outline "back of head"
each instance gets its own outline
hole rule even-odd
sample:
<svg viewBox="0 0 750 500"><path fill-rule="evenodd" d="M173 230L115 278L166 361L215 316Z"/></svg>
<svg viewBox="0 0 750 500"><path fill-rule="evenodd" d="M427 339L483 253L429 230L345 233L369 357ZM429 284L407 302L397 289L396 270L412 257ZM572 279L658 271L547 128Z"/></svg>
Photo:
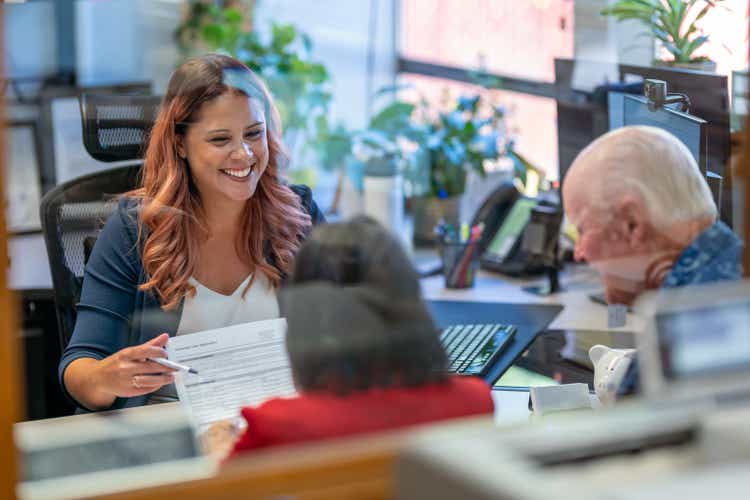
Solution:
<svg viewBox="0 0 750 500"><path fill-rule="evenodd" d="M595 140L580 153L569 170L564 183L564 192L585 190L587 205L606 211L611 210L622 197L629 194L639 196L643 199L652 224L657 227L666 227L676 224L707 218L716 219L717 211L710 190L693 156L684 144L667 131L651 126L630 126L611 131Z"/></svg>
<svg viewBox="0 0 750 500"><path fill-rule="evenodd" d="M287 344L295 380L300 390L345 393L377 387L418 385L443 380L447 359L438 338L438 332L422 299L417 275L400 245L384 228L371 219L360 217L348 222L320 226L314 230L298 253L288 289L282 294L282 308L288 322Z"/></svg>
<svg viewBox="0 0 750 500"><path fill-rule="evenodd" d="M410 261L400 244L387 230L371 218L360 216L345 222L320 226L311 233L297 255L291 279L292 283L298 284L314 281L323 281L342 286L353 285L365 285L371 289L390 294L395 298L412 299L420 299L419 278Z"/></svg>

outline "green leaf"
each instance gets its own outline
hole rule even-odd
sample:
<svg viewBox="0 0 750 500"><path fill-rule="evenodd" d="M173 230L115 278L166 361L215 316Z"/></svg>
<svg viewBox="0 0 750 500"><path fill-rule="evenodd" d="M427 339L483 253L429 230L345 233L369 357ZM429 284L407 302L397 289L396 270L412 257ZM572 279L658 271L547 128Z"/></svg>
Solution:
<svg viewBox="0 0 750 500"><path fill-rule="evenodd" d="M480 159L495 159L500 155L497 147L498 133L492 133L483 136L479 136L473 140L469 147L469 150L475 153Z"/></svg>
<svg viewBox="0 0 750 500"><path fill-rule="evenodd" d="M675 26L673 18L671 11L660 11L656 17L656 18L661 24L661 29L668 33L669 37L673 40L679 38L679 26Z"/></svg>
<svg viewBox="0 0 750 500"><path fill-rule="evenodd" d="M663 42L666 49L675 56L675 60L682 62L691 60L694 52L707 41L703 36L694 36L700 33L700 28L695 24L705 17L711 9L720 5L725 0L619 0L609 7L602 10L601 14L615 17L619 21L627 19L637 19L649 26L655 37ZM691 13L698 4L702 5L696 15L692 17Z"/></svg>
<svg viewBox="0 0 750 500"><path fill-rule="evenodd" d="M648 24L650 23L653 16L653 10L637 8L633 9L625 9L613 8L601 11L601 15L614 17L619 21L631 19L640 20Z"/></svg>
<svg viewBox="0 0 750 500"><path fill-rule="evenodd" d="M665 43L664 46L670 53L674 55L675 59L675 60L680 61L682 60L682 51L680 48L673 44L669 43Z"/></svg>
<svg viewBox="0 0 750 500"><path fill-rule="evenodd" d="M329 133L328 126L328 121L325 115L320 115L315 118L315 125L319 136L324 136Z"/></svg>
<svg viewBox="0 0 750 500"><path fill-rule="evenodd" d="M441 122L446 129L451 133L455 133L459 132L464 129L465 122L467 121L464 117L462 112L458 111L454 111L449 113L441 114L440 118Z"/></svg>
<svg viewBox="0 0 750 500"><path fill-rule="evenodd" d="M238 41L238 46L249 53L252 57L256 58L265 54L267 49L263 46L258 38L257 33L253 32L242 32Z"/></svg>
<svg viewBox="0 0 750 500"><path fill-rule="evenodd" d="M462 166L466 158L466 149L463 144L454 137L442 144L441 152L444 154L449 163L455 166Z"/></svg>
<svg viewBox="0 0 750 500"><path fill-rule="evenodd" d="M234 9L225 9L223 13L224 18L227 23L238 24L242 24L243 17L241 11Z"/></svg>
<svg viewBox="0 0 750 500"><path fill-rule="evenodd" d="M476 113L480 98L480 95L474 95L472 96L463 96L459 97L458 102L457 109L461 111L468 111L472 113Z"/></svg>
<svg viewBox="0 0 750 500"><path fill-rule="evenodd" d="M384 86L378 89L373 96L373 99L378 98L385 95L395 94L401 91L406 90L413 89L414 85L411 83L403 83L397 84Z"/></svg>
<svg viewBox="0 0 750 500"><path fill-rule="evenodd" d="M705 5L694 19L691 27L695 27L695 23L703 18L714 6L715 5L709 2Z"/></svg>
<svg viewBox="0 0 750 500"><path fill-rule="evenodd" d="M305 52L308 54L312 51L313 43L309 35L305 33L300 33L300 37L302 41Z"/></svg>
<svg viewBox="0 0 750 500"><path fill-rule="evenodd" d="M202 37L209 47L214 50L223 47L225 39L224 28L222 25L216 24L209 24L204 26L202 30Z"/></svg>
<svg viewBox="0 0 750 500"><path fill-rule="evenodd" d="M493 118L486 118L482 119L474 119L473 121L475 129L478 131L483 127L487 125L489 125L493 123Z"/></svg>
<svg viewBox="0 0 750 500"><path fill-rule="evenodd" d="M285 24L273 24L272 29L272 38L271 45L274 50L281 53L287 46L293 42L297 35L296 29L293 25Z"/></svg>
<svg viewBox="0 0 750 500"><path fill-rule="evenodd" d="M672 41L672 37L667 33L659 28L655 26L651 28L654 36L665 43L671 43Z"/></svg>
<svg viewBox="0 0 750 500"><path fill-rule="evenodd" d="M387 134L382 131L373 129L369 129L359 133L358 138L361 142L373 148L380 150L388 150L394 147L393 143Z"/></svg>
<svg viewBox="0 0 750 500"><path fill-rule="evenodd" d="M305 107L307 112L322 111L327 111L329 105L333 96L328 92L320 90L316 90L314 91L310 91L306 94L297 97L301 100L300 104Z"/></svg>
<svg viewBox="0 0 750 500"><path fill-rule="evenodd" d="M326 131L319 135L312 145L317 148L320 161L323 168L328 169L332 169L342 167L346 159L351 154L352 144L352 139L351 135L340 123L332 132L328 133L328 121L323 117L318 117L316 125L318 129L319 133L324 130Z"/></svg>
<svg viewBox="0 0 750 500"><path fill-rule="evenodd" d="M527 173L529 169L528 167L529 163L522 156L515 152L511 145L507 152L508 157L512 160L514 169L516 176L525 186L527 181Z"/></svg>
<svg viewBox="0 0 750 500"><path fill-rule="evenodd" d="M309 73L310 81L315 84L321 84L328 81L329 77L326 68L321 64L311 64L308 68Z"/></svg>
<svg viewBox="0 0 750 500"><path fill-rule="evenodd" d="M606 8L601 11L601 15L614 17L619 21L630 19L639 20L647 25L651 25L656 8L661 5L657 3L661 0L621 0L609 8Z"/></svg>
<svg viewBox="0 0 750 500"><path fill-rule="evenodd" d="M370 128L378 130L394 132L408 122L415 108L415 104L399 101L395 101L383 109L372 118L370 122Z"/></svg>
<svg viewBox="0 0 750 500"><path fill-rule="evenodd" d="M707 35L696 37L696 38L689 42L685 48L684 52L684 56L688 62L692 57L692 55L696 50L707 42L709 38Z"/></svg>
<svg viewBox="0 0 750 500"><path fill-rule="evenodd" d="M465 141L469 142L473 139L476 134L477 130L473 121L470 119L465 121L463 129L460 132L460 138Z"/></svg>

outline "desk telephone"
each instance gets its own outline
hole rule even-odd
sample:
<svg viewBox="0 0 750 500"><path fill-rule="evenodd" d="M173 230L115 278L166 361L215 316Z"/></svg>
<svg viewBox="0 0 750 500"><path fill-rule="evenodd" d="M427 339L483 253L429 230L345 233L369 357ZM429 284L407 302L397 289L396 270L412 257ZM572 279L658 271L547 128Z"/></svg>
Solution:
<svg viewBox="0 0 750 500"><path fill-rule="evenodd" d="M484 222L484 232L479 242L480 266L485 269L513 276L525 276L543 273L548 268L554 264L555 256L562 217L562 212L559 206L545 200L539 200L522 196L512 183L503 183L488 197L478 210L471 223L472 227L480 222Z"/></svg>

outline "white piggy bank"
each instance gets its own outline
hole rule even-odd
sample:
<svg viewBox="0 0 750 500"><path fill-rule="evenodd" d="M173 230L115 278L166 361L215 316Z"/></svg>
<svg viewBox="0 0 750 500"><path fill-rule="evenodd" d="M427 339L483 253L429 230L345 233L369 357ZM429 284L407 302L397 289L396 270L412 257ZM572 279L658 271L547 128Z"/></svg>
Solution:
<svg viewBox="0 0 750 500"><path fill-rule="evenodd" d="M613 349L603 345L593 345L589 351L589 356L594 367L594 386L597 396L603 405L612 405L616 399L617 391L631 363L636 351L635 349Z"/></svg>

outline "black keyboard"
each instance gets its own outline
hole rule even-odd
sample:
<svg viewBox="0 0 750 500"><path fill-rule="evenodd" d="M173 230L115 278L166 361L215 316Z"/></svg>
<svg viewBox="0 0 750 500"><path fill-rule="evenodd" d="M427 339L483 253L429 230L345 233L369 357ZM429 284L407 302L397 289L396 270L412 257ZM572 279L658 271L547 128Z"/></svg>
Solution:
<svg viewBox="0 0 750 500"><path fill-rule="evenodd" d="M448 368L451 373L470 375L484 376L513 336L516 330L516 326L500 324L475 324L471 325L453 325L444 329L440 336L440 340L448 355Z"/></svg>

